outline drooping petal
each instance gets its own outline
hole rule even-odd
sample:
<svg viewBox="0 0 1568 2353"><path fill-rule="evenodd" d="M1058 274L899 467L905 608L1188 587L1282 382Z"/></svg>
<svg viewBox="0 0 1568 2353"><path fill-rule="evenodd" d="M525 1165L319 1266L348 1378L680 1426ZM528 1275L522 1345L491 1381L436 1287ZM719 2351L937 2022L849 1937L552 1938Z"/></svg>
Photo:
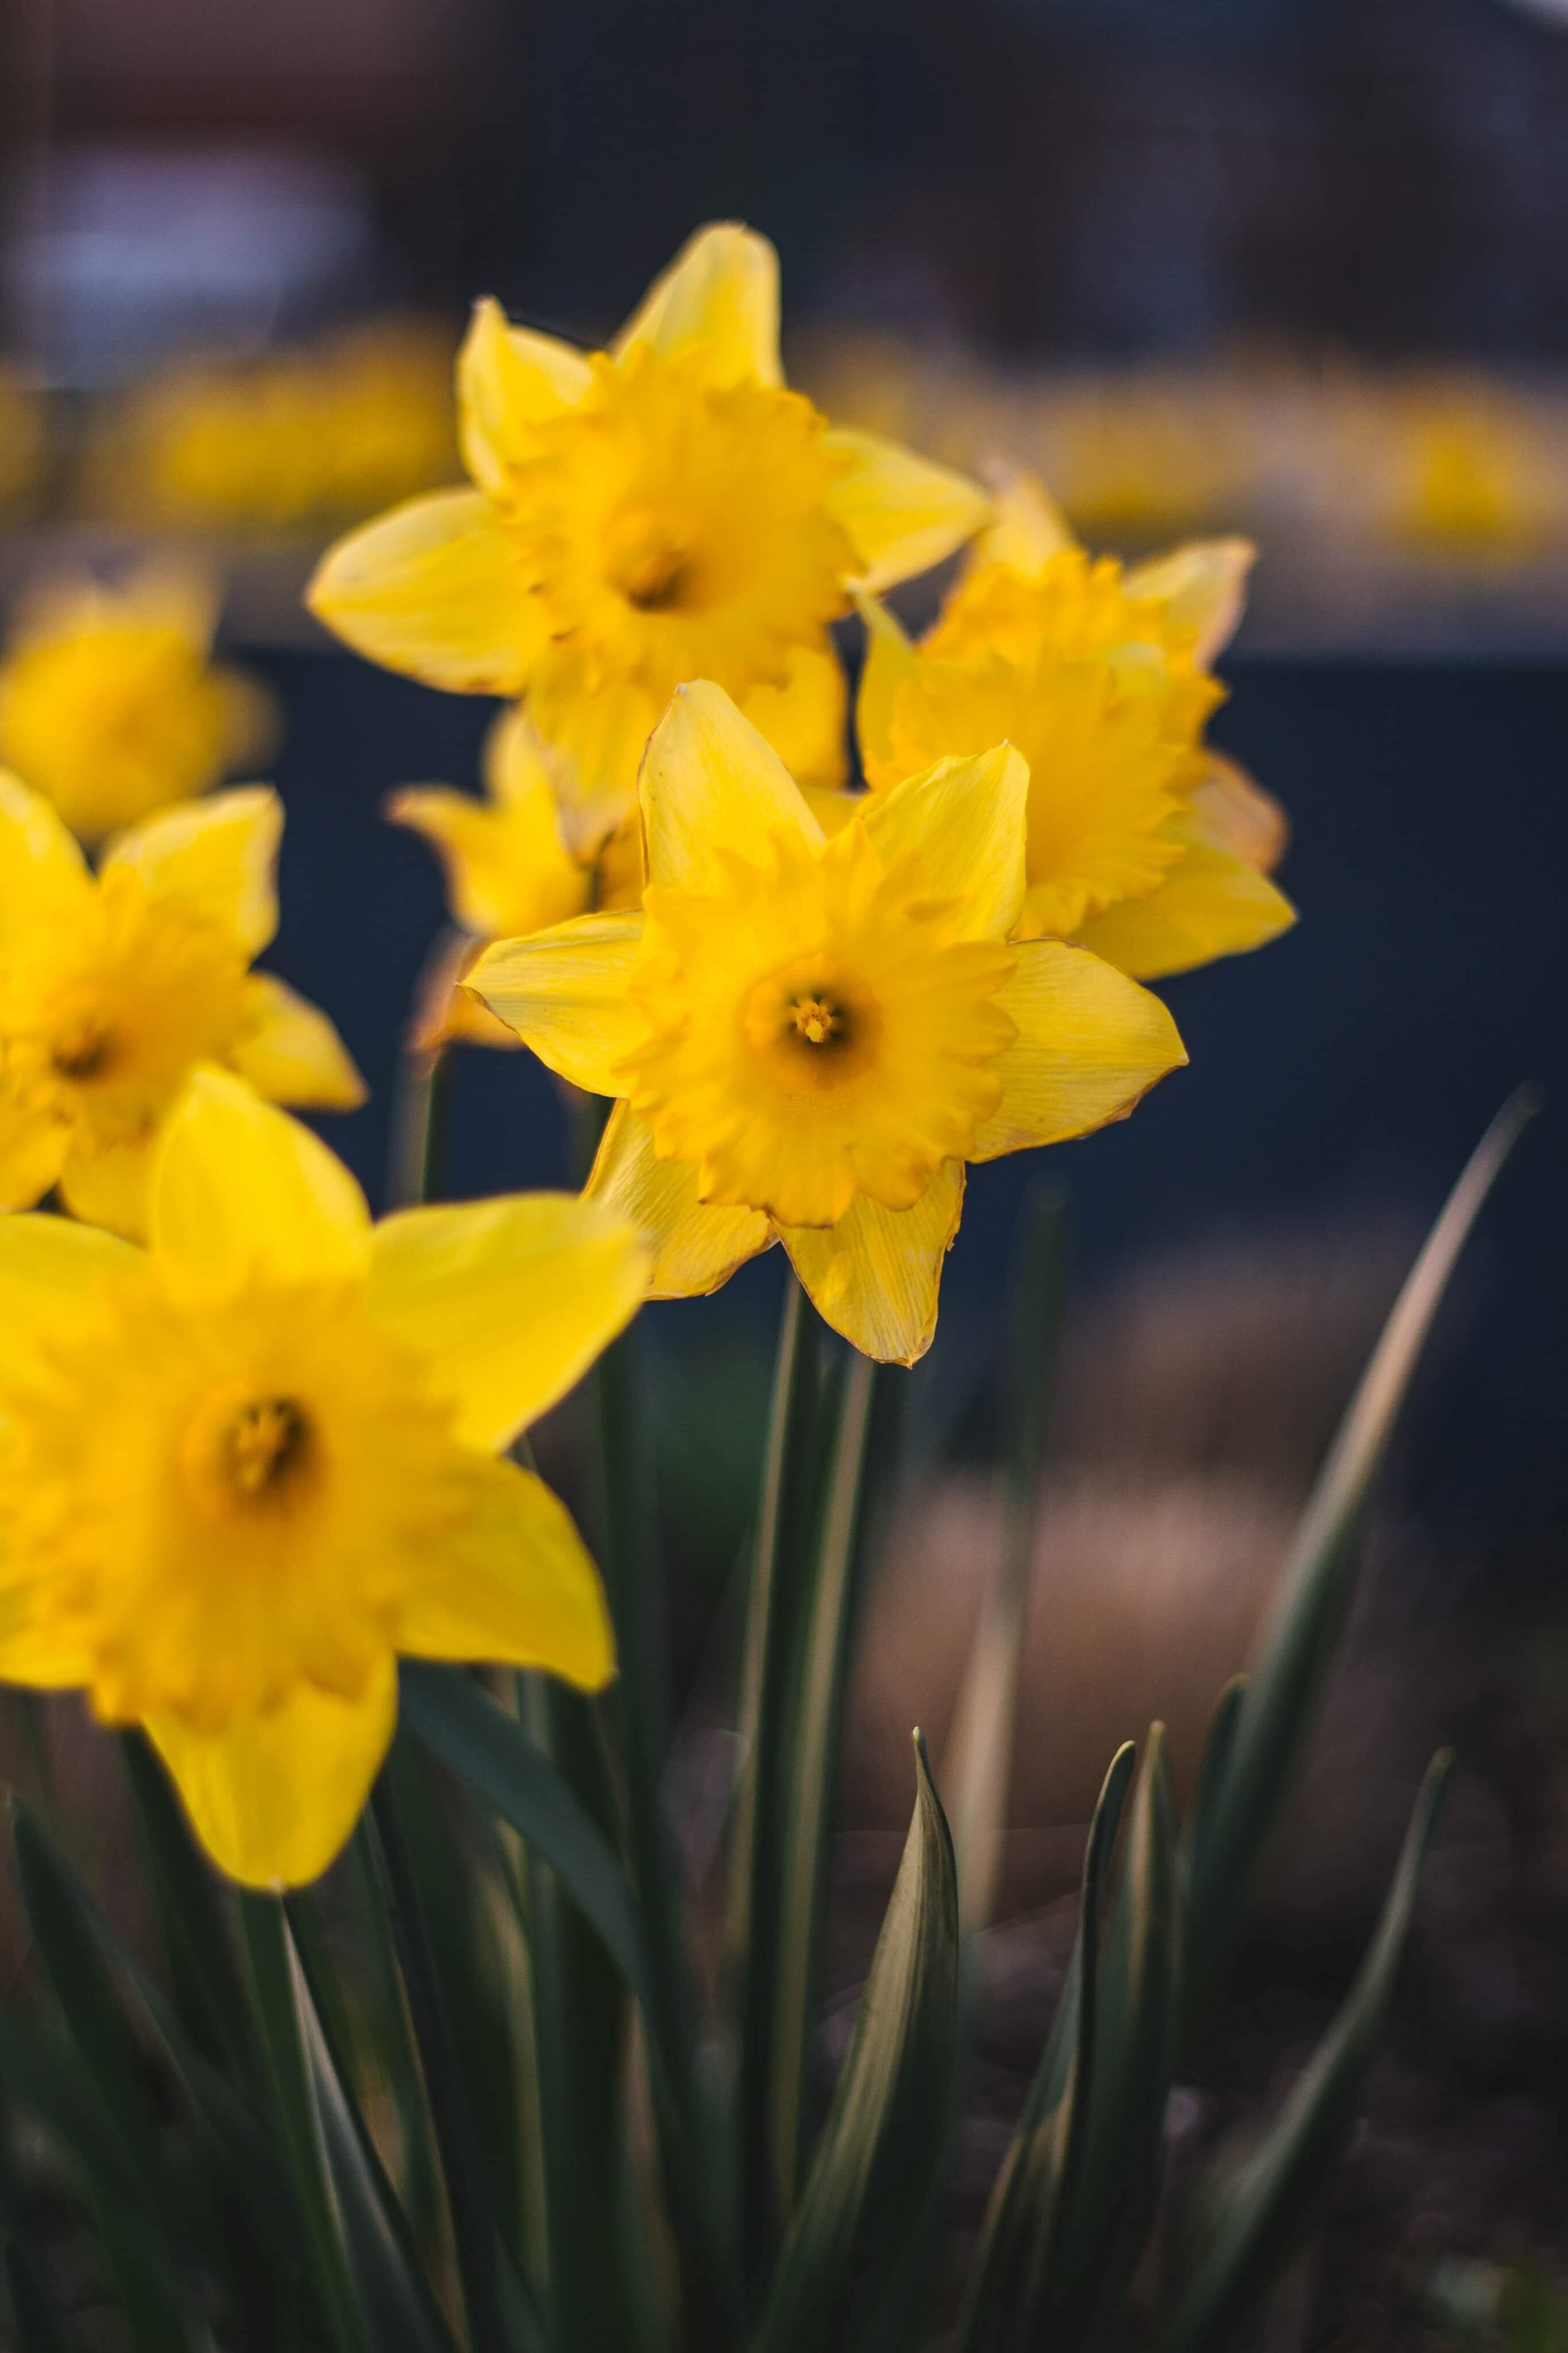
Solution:
<svg viewBox="0 0 1568 2353"><path fill-rule="evenodd" d="M1282 806L1234 761L1210 750L1208 771L1189 799L1187 815L1192 831L1209 846L1241 859L1266 874L1274 871L1289 843L1289 823Z"/></svg>
<svg viewBox="0 0 1568 2353"><path fill-rule="evenodd" d="M1078 544L1067 520L1039 479L1025 471L1005 465L984 469L994 493L993 519L974 541L966 558L966 571L973 573L993 565L1004 565L1032 578L1040 575L1055 556Z"/></svg>
<svg viewBox="0 0 1568 2353"><path fill-rule="evenodd" d="M700 351L707 380L717 386L750 381L774 386L783 381L779 354L779 274L776 252L768 239L737 223L717 223L698 230L649 290L611 348L622 361L647 348L666 358L679 352Z"/></svg>
<svg viewBox="0 0 1568 2353"><path fill-rule="evenodd" d="M0 1089L0 1210L29 1210L56 1183L68 1145L70 1130L37 1114L37 1109L7 1089Z"/></svg>
<svg viewBox="0 0 1568 2353"><path fill-rule="evenodd" d="M882 438L847 428L831 428L826 443L850 461L829 492L830 512L849 537L860 565L856 586L876 593L940 563L981 527L990 512L990 501L980 486Z"/></svg>
<svg viewBox="0 0 1568 2353"><path fill-rule="evenodd" d="M752 1209L708 1207L698 1199L696 1167L688 1162L657 1155L650 1126L622 1101L610 1116L586 1192L627 1217L642 1234L653 1254L648 1296L657 1299L704 1295L719 1288L740 1266L769 1246L775 1237L765 1214Z"/></svg>
<svg viewBox="0 0 1568 2353"><path fill-rule="evenodd" d="M927 1351L935 1332L942 1262L957 1232L963 1204L964 1172L962 1162L943 1162L924 1196L910 1210L891 1211L862 1193L837 1225L824 1229L780 1229L780 1235L798 1277L822 1318L864 1354L879 1361L913 1364Z"/></svg>
<svg viewBox="0 0 1568 2353"><path fill-rule="evenodd" d="M104 1145L79 1133L68 1141L59 1169L58 1185L64 1202L73 1217L132 1240L144 1240L148 1231L152 1172L158 1138L153 1134Z"/></svg>
<svg viewBox="0 0 1568 2353"><path fill-rule="evenodd" d="M473 936L490 939L531 933L570 918L588 903L592 875L569 854L560 838L553 797L544 778L531 805L515 799L501 807L443 787L405 787L391 796L384 807L389 820L420 833L437 850L446 873L448 902L455 919Z"/></svg>
<svg viewBox="0 0 1568 2353"><path fill-rule="evenodd" d="M1099 957L1056 941L1035 941L1019 945L1017 970L994 1000L1016 1024L1018 1038L986 1067L1004 1082L1000 1109L978 1130L971 1156L975 1162L1083 1134L1127 1113L1155 1082L1188 1059L1173 1022L1163 1002Z"/></svg>
<svg viewBox="0 0 1568 2353"><path fill-rule="evenodd" d="M373 661L449 691L516 695L546 639L547 623L495 507L481 491L449 491L412 500L337 542L320 565L305 597L310 610L349 645Z"/></svg>
<svg viewBox="0 0 1568 2353"><path fill-rule="evenodd" d="M150 1192L152 1248L157 1274L176 1295L196 1302L230 1293L255 1268L283 1282L352 1282L363 1278L369 1267L371 1220L362 1190L345 1166L305 1126L263 1101L239 1079L213 1069L195 1072L166 1124L153 1164Z"/></svg>
<svg viewBox="0 0 1568 2353"><path fill-rule="evenodd" d="M275 1102L346 1111L357 1108L366 1098L364 1082L334 1027L325 1015L271 974L252 974L245 984L244 1005L249 1027L231 1054L232 1067L263 1095Z"/></svg>
<svg viewBox="0 0 1568 2353"><path fill-rule="evenodd" d="M536 452L535 427L578 404L593 380L586 356L552 337L510 325L493 297L479 300L456 364L459 441L464 462L475 483L492 495L507 488L510 470Z"/></svg>
<svg viewBox="0 0 1568 2353"><path fill-rule="evenodd" d="M83 851L52 807L42 796L30 790L11 771L0 768L0 936L10 941L37 923L79 923L93 890Z"/></svg>
<svg viewBox="0 0 1568 2353"><path fill-rule="evenodd" d="M1145 898L1123 900L1082 927L1079 943L1136 980L1154 980L1192 969L1222 956L1248 952L1280 935L1296 922L1295 909L1277 886L1251 863L1194 839L1161 885Z"/></svg>
<svg viewBox="0 0 1568 2353"><path fill-rule="evenodd" d="M900 781L892 763L892 730L895 702L902 686L920 674L916 651L894 615L876 598L863 597L857 601L867 630L866 652L857 697L856 730L867 781L872 789L886 789Z"/></svg>
<svg viewBox="0 0 1568 2353"><path fill-rule="evenodd" d="M496 1452L567 1391L634 1314L646 1293L649 1255L632 1224L604 1203L566 1194L541 1193L406 1210L379 1223L373 1240L369 1297L373 1314L426 1366L431 1386L457 1406L456 1433L462 1444Z"/></svg>
<svg viewBox="0 0 1568 2353"><path fill-rule="evenodd" d="M761 862L772 833L795 831L813 843L822 840L820 828L778 755L721 689L706 681L679 686L648 742L638 787L645 828L648 881L660 886L710 892L722 888L723 871L718 854L726 850L752 863Z"/></svg>
<svg viewBox="0 0 1568 2353"><path fill-rule="evenodd" d="M1129 569L1124 577L1124 592L1131 597L1163 604L1173 622L1198 631L1194 658L1200 666L1207 666L1233 636L1244 608L1247 577L1258 554L1253 543L1238 538L1191 543Z"/></svg>
<svg viewBox="0 0 1568 2353"><path fill-rule="evenodd" d="M101 1311L105 1285L134 1275L145 1266L144 1253L104 1230L55 1216L22 1214L0 1218L0 1326L5 1336L0 1358L0 1388L35 1374L42 1349L91 1324Z"/></svg>
<svg viewBox="0 0 1568 2353"><path fill-rule="evenodd" d="M307 1884L323 1873L349 1840L390 1742L396 1715L396 1671L390 1652L374 1672L361 1698L349 1701L301 1683L280 1706L264 1715L238 1719L220 1735L201 1734L171 1715L153 1715L144 1726L173 1778L198 1839L225 1873L244 1885L264 1889Z"/></svg>
<svg viewBox="0 0 1568 2353"><path fill-rule="evenodd" d="M1005 938L1016 923L1026 892L1026 826L1029 766L1017 750L1005 744L978 755L948 758L886 792L867 795L864 805L866 828L886 863L909 851L921 858L933 893L963 902L955 936L971 940Z"/></svg>
<svg viewBox="0 0 1568 2353"><path fill-rule="evenodd" d="M422 1587L403 1598L397 1647L409 1655L543 1669L586 1691L600 1690L615 1672L614 1642L605 1599L596 1569L568 1512L541 1479L510 1461L475 1460L465 1472L470 1497L470 1512L447 1553L432 1551Z"/></svg>
<svg viewBox="0 0 1568 2353"><path fill-rule="evenodd" d="M633 677L608 675L585 687L577 658L544 654L529 695L528 712L546 744L563 839L570 851L582 860L592 859L608 835L636 812L638 769L660 713L660 703L648 688Z"/></svg>
<svg viewBox="0 0 1568 2353"><path fill-rule="evenodd" d="M523 938L501 941L488 948L464 976L464 983L552 1069L586 1092L613 1095L617 1090L615 1073L626 1057L647 1039L647 1022L626 993L641 939L643 919L639 911L584 916Z"/></svg>
<svg viewBox="0 0 1568 2353"><path fill-rule="evenodd" d="M790 649L787 677L782 686L765 683L752 687L740 697L739 707L777 754L800 787L841 786L847 773L847 688L843 669L830 643L818 646L796 645Z"/></svg>
<svg viewBox="0 0 1568 2353"><path fill-rule="evenodd" d="M102 862L103 874L121 867L138 873L151 898L178 898L187 902L255 955L271 940L277 929L276 861L283 824L282 804L270 786L256 785L223 791L158 812L114 839Z"/></svg>

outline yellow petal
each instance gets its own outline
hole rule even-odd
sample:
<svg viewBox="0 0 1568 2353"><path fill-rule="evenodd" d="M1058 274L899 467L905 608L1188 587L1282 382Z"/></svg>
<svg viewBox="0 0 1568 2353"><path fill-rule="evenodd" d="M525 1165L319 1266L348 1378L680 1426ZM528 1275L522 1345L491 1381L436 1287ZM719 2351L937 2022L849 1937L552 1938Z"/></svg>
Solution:
<svg viewBox="0 0 1568 2353"><path fill-rule="evenodd" d="M1066 519L1040 480L1020 470L1003 466L985 470L995 494L992 521L973 543L965 568L973 572L993 565L1005 565L1030 577L1040 575L1054 557L1078 543Z"/></svg>
<svg viewBox="0 0 1568 2353"><path fill-rule="evenodd" d="M585 1690L600 1690L615 1672L614 1642L605 1599L596 1569L564 1505L537 1476L507 1461L475 1461L465 1472L471 1510L448 1550L431 1554L424 1589L405 1596L400 1614L398 1648L410 1655L544 1669Z"/></svg>
<svg viewBox="0 0 1568 2353"><path fill-rule="evenodd" d="M615 1095L619 1064L647 1037L646 1019L630 1003L626 988L637 961L644 920L638 911L584 916L527 937L500 942L484 951L465 976L465 984L550 1067L587 1092Z"/></svg>
<svg viewBox="0 0 1568 2353"><path fill-rule="evenodd" d="M73 1648L58 1632L47 1612L33 1617L27 1587L0 1584L0 1682L48 1690L68 1690L89 1684L92 1674L92 1661L88 1653Z"/></svg>
<svg viewBox="0 0 1568 2353"><path fill-rule="evenodd" d="M478 302L457 362L459 443L467 470L481 489L493 495L507 487L511 469L536 452L535 427L578 404L593 380L585 355L552 337L510 326L499 304L488 296Z"/></svg>
<svg viewBox="0 0 1568 2353"><path fill-rule="evenodd" d="M123 867L138 872L151 898L181 898L231 934L253 955L269 942L277 929L276 860L283 825L282 804L270 786L256 785L224 791L159 812L114 839L102 862L102 872Z"/></svg>
<svg viewBox="0 0 1568 2353"><path fill-rule="evenodd" d="M390 1742L396 1715L396 1672L390 1651L373 1674L362 1697L349 1701L302 1683L279 1708L262 1716L238 1720L220 1735L202 1735L171 1715L153 1715L145 1726L176 1785L195 1831L210 1856L229 1877L249 1887L268 1888L305 1884L321 1874L349 1841Z"/></svg>
<svg viewBox="0 0 1568 2353"><path fill-rule="evenodd" d="M151 1176L158 1139L154 1134L121 1143L101 1146L82 1136L73 1137L68 1145L59 1171L58 1189L72 1217L131 1240L142 1241L148 1231Z"/></svg>
<svg viewBox="0 0 1568 2353"><path fill-rule="evenodd" d="M1198 632L1194 658L1200 666L1207 666L1233 636L1245 605L1247 576L1257 557L1256 546L1242 538L1192 543L1127 570L1123 584L1126 596L1163 605L1171 620Z"/></svg>
<svg viewBox="0 0 1568 2353"><path fill-rule="evenodd" d="M990 501L983 490L967 479L921 458L896 443L848 428L831 428L826 437L826 445L851 461L830 492L829 509L852 543L860 566L857 586L874 592L886 588L942 561L980 528L990 512Z"/></svg>
<svg viewBox="0 0 1568 2353"><path fill-rule="evenodd" d="M839 790L810 786L802 786L803 796L826 837L837 835L856 815L864 813L868 797L858 790Z"/></svg>
<svg viewBox="0 0 1568 2353"><path fill-rule="evenodd" d="M986 1068L1003 1082L1004 1096L997 1113L979 1129L971 1156L975 1161L1082 1134L1127 1113L1154 1082L1187 1059L1174 1024L1162 1002L1100 958L1058 942L1038 941L1019 945L1017 971L993 1000L1016 1023L1018 1039Z"/></svg>
<svg viewBox="0 0 1568 2353"><path fill-rule="evenodd" d="M647 1292L648 1255L631 1223L602 1203L566 1194L540 1193L408 1210L382 1220L374 1232L369 1294L373 1314L424 1362L433 1388L455 1403L458 1440L489 1453L498 1451L567 1391L633 1315Z"/></svg>
<svg viewBox="0 0 1568 2353"><path fill-rule="evenodd" d="M69 1144L69 1129L39 1116L35 1109L8 1091L0 1090L0 1210L29 1210L56 1183Z"/></svg>
<svg viewBox="0 0 1568 2353"><path fill-rule="evenodd" d="M9 940L34 924L79 923L93 888L82 849L46 798L29 789L9 770L0 769L0 936Z"/></svg>
<svg viewBox="0 0 1568 2353"><path fill-rule="evenodd" d="M477 937L494 938L530 933L563 922L587 907L592 889L592 874L568 850L562 838L552 777L527 715L515 708L503 712L487 737L484 762L489 798L481 802L469 795L438 787L407 787L392 795L385 806L388 818L421 833L437 850L446 871L449 906L457 922Z"/></svg>
<svg viewBox="0 0 1568 2353"><path fill-rule="evenodd" d="M879 600L864 596L857 601L867 630L867 643L857 701L856 729L868 784L875 790L887 788L900 780L891 759L893 709L901 686L920 674L916 652L895 617Z"/></svg>
<svg viewBox="0 0 1568 2353"><path fill-rule="evenodd" d="M1121 901L1081 928L1079 944L1138 980L1154 980L1194 968L1219 957L1250 951L1279 936L1297 921L1294 908L1275 884L1248 861L1194 840L1160 886L1146 898Z"/></svg>
<svg viewBox="0 0 1568 2353"><path fill-rule="evenodd" d="M0 1327L5 1333L4 1353L0 1355L0 1387L35 1376L43 1352L56 1340L92 1324L100 1309L105 1283L134 1275L146 1265L144 1252L97 1228L54 1216L23 1214L0 1218Z"/></svg>
<svg viewBox="0 0 1568 2353"><path fill-rule="evenodd" d="M704 1295L719 1288L742 1264L769 1246L774 1238L766 1215L752 1209L709 1207L698 1201L696 1168L689 1163L656 1155L650 1127L624 1103L617 1103L607 1125L587 1187L588 1195L614 1208L638 1228L653 1254L648 1294L655 1299Z"/></svg>
<svg viewBox="0 0 1568 2353"><path fill-rule="evenodd" d="M1266 873L1274 871L1289 842L1289 823L1283 807L1235 762L1210 750L1208 770L1188 802L1188 818L1192 831L1210 847L1228 852Z"/></svg>
<svg viewBox="0 0 1568 2353"><path fill-rule="evenodd" d="M666 887L707 892L723 888L723 869L717 853L725 850L756 864L774 831L795 831L813 843L822 840L821 829L778 756L721 688L706 681L679 687L647 744L639 784L649 882Z"/></svg>
<svg viewBox="0 0 1568 2353"><path fill-rule="evenodd" d="M367 1097L363 1081L329 1018L272 975L252 974L246 982L244 1002L249 1028L231 1056L233 1068L260 1093L276 1102L347 1111L359 1107Z"/></svg>
<svg viewBox="0 0 1568 2353"><path fill-rule="evenodd" d="M718 223L697 231L650 289L612 347L622 360L646 349L666 357L681 351L700 350L707 380L716 385L752 381L771 385L783 382L779 355L779 276L776 251L766 238L737 223Z"/></svg>
<svg viewBox="0 0 1568 2353"><path fill-rule="evenodd" d="M585 691L578 661L572 656L562 662L548 655L541 661L527 709L546 746L563 842L579 859L590 859L611 832L635 811L639 765L660 714L660 703L646 686L628 677L605 677Z"/></svg>
<svg viewBox="0 0 1568 2353"><path fill-rule="evenodd" d="M494 506L480 491L450 491L410 501L335 543L318 568L305 597L310 610L348 644L370 659L446 690L516 695L546 638L546 620Z"/></svg>
<svg viewBox="0 0 1568 2353"><path fill-rule="evenodd" d="M740 697L739 708L768 742L800 786L839 786L847 774L847 689L843 669L830 642L821 646L796 645L790 649L787 676L783 685L755 685Z"/></svg>
<svg viewBox="0 0 1568 2353"><path fill-rule="evenodd" d="M195 1301L228 1294L256 1268L281 1282L353 1282L369 1270L371 1222L363 1193L349 1171L308 1128L266 1103L240 1080L212 1069L195 1072L166 1124L152 1173L150 1225L155 1271L176 1295Z"/></svg>
<svg viewBox="0 0 1568 2353"><path fill-rule="evenodd" d="M1029 781L1028 765L1016 749L1005 744L978 755L948 758L886 792L868 795L863 805L867 830L886 863L909 851L920 855L934 894L963 902L955 936L969 940L1005 938L1017 921L1025 895L1026 818Z"/></svg>
<svg viewBox="0 0 1568 2353"><path fill-rule="evenodd" d="M908 1210L893 1211L860 1194L837 1225L824 1229L780 1229L780 1236L799 1278L821 1317L864 1354L879 1361L912 1364L927 1351L935 1331L942 1262L956 1234L962 1209L965 1174L962 1162L943 1162L923 1198Z"/></svg>

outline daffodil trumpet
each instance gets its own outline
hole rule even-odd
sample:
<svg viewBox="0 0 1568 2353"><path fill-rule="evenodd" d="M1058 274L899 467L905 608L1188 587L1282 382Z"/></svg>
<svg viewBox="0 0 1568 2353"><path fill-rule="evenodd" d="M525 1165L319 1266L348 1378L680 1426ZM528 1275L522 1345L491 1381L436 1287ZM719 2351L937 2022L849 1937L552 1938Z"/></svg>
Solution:
<svg viewBox="0 0 1568 2353"><path fill-rule="evenodd" d="M1026 902L1026 763L1007 744L935 765L864 800L830 837L773 749L718 685L703 681L679 689L648 744L638 786L647 881L641 909L588 915L486 950L464 983L565 1080L616 1101L586 1191L626 1214L650 1242L653 1296L710 1293L756 1252L780 1240L820 1314L869 1356L912 1363L932 1338L942 1261L957 1231L967 1163L1079 1135L1128 1113L1151 1085L1186 1058L1170 1015L1153 996L1081 947L1015 936Z"/></svg>
<svg viewBox="0 0 1568 2353"><path fill-rule="evenodd" d="M591 1691L613 1673L613 1635L598 1577L565 1510L536 1475L498 1456L575 1381L636 1311L647 1289L648 1254L628 1220L607 1203L549 1193L404 1211L373 1227L360 1187L323 1144L227 1072L196 1071L163 1131L152 1174L148 1248L55 1216L0 1219L0 1303L7 1330L0 1399L0 1679L44 1688L84 1687L100 1722L143 1726L169 1769L201 1841L229 1876L252 1886L298 1885L322 1872L349 1836L393 1733L398 1655L542 1668Z"/></svg>

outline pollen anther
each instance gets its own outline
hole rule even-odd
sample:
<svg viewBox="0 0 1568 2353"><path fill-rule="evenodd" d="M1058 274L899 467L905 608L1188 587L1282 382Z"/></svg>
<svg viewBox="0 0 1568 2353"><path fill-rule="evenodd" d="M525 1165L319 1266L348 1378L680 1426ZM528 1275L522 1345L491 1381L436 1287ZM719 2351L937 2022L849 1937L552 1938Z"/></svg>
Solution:
<svg viewBox="0 0 1568 2353"><path fill-rule="evenodd" d="M844 1041L847 1026L844 1010L834 999L823 994L810 993L795 997L790 1002L789 1012L794 1031L805 1042L815 1048Z"/></svg>
<svg viewBox="0 0 1568 2353"><path fill-rule="evenodd" d="M264 1398L247 1402L233 1416L221 1430L218 1445L219 1466L226 1483L245 1501L255 1501L277 1492L301 1468L310 1440L310 1424L301 1406L289 1398Z"/></svg>

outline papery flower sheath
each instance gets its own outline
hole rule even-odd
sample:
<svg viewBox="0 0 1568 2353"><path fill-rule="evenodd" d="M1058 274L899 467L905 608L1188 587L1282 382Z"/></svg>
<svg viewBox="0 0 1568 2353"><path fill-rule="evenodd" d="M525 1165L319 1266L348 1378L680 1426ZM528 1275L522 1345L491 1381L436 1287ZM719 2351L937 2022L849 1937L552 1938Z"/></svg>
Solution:
<svg viewBox="0 0 1568 2353"><path fill-rule="evenodd" d="M1291 905L1268 876L1286 843L1283 813L1238 769L1203 744L1204 723L1223 694L1207 668L1237 621L1253 550L1242 540L1196 543L1131 569L1078 548L1038 485L1023 478L1012 481L931 630L912 645L883 606L865 602L870 638L856 714L867 779L874 790L893 789L912 768L1007 738L1030 764L1026 894L1019 935L1073 938L1139 979L1155 979L1266 944L1295 921Z"/></svg>
<svg viewBox="0 0 1568 2353"><path fill-rule="evenodd" d="M0 1219L0 1297L8 1341L0 1366L0 1679L49 1688L84 1687L101 1722L142 1725L166 1763L200 1838L226 1872L251 1885L302 1883L324 1870L349 1835L394 1729L397 1654L541 1667L592 1690L613 1672L612 1639L599 1579L565 1511L540 1478L497 1454L570 1387L634 1313L647 1288L647 1253L627 1221L606 1204L548 1193L406 1211L374 1226L354 1179L310 1132L224 1072L198 1071L165 1128L153 1170L148 1250L54 1216Z"/></svg>
<svg viewBox="0 0 1568 2353"><path fill-rule="evenodd" d="M270 696L244 672L209 660L217 602L213 584L199 573L158 565L113 589L92 582L49 584L23 603L0 671L0 760L50 800L71 830L91 840L198 793L266 757L279 726Z"/></svg>
<svg viewBox="0 0 1568 2353"><path fill-rule="evenodd" d="M639 783L647 879L642 910L586 916L485 952L468 983L556 1071L582 1088L617 1098L587 1190L631 1216L653 1247L655 1296L710 1292L754 1253L781 1240L821 1315L870 1356L912 1362L931 1343L942 1261L958 1226L966 1163L1080 1134L1126 1113L1155 1081L1185 1059L1174 1025L1157 999L1089 953L1052 941L1013 942L1025 895L1026 762L1007 745L937 765L862 802L831 839L763 737L713 683L682 687L649 743Z"/></svg>
<svg viewBox="0 0 1568 2353"><path fill-rule="evenodd" d="M740 702L802 781L837 784L845 773L844 684L827 626L847 610L851 588L881 589L941 560L981 525L990 503L976 485L870 434L832 427L805 397L784 387L779 358L777 256L765 238L735 225L700 231L655 286L608 351L591 353L507 322L494 301L480 302L458 364L462 448L474 488L410 501L330 551L309 593L312 610L363 654L441 687L525 697L533 722L562 758L567 839L582 851L615 825L628 806L643 746L675 686L689 678L711 678Z"/></svg>
<svg viewBox="0 0 1568 2353"><path fill-rule="evenodd" d="M95 876L77 842L46 800L0 772L0 1208L26 1208L57 1185L75 1215L132 1237L143 1231L150 1160L162 1124L197 1063L221 1063L276 1101L347 1110L364 1100L362 1080L330 1020L275 976L248 970L278 927L275 865L284 811L270 786L241 786L160 813L111 842Z"/></svg>

